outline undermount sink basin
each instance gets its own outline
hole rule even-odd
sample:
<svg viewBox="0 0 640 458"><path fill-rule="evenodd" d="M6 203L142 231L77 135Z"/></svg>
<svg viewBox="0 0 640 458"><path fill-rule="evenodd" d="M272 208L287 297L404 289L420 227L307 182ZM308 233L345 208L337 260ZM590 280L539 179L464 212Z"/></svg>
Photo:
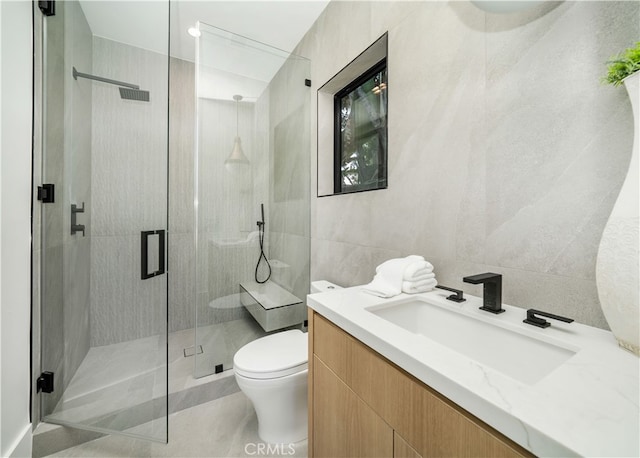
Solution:
<svg viewBox="0 0 640 458"><path fill-rule="evenodd" d="M433 304L422 298L409 298L394 303L368 307L367 311L412 333L421 335L466 356L482 365L489 367L517 380L529 384L534 384L572 357L576 351L509 329L498 323L490 323L491 318L498 321L498 317L490 317L485 321L475 317L468 316L463 312Z"/></svg>

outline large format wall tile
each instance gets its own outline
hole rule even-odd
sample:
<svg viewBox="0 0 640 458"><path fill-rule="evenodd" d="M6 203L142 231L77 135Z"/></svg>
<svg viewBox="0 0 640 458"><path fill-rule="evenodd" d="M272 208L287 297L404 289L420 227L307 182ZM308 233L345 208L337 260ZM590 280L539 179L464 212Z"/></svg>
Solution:
<svg viewBox="0 0 640 458"><path fill-rule="evenodd" d="M91 247L91 346L110 344L165 332L166 327L167 287L167 275L144 280L140 276L140 231L167 229L168 130L167 119L168 101L167 56L98 37L93 37L93 66L91 72L99 76L135 84L150 92L150 102L133 101L122 99L116 86L92 82L92 104Z"/></svg>
<svg viewBox="0 0 640 458"><path fill-rule="evenodd" d="M195 254L193 234L178 234L170 233L168 246L169 316L169 333L184 329L191 328L195 325L195 309L196 277Z"/></svg>
<svg viewBox="0 0 640 458"><path fill-rule="evenodd" d="M34 250L34 319L40 322L33 330L40 333L42 369L56 372L57 391L45 397L42 414L49 415L89 349L89 324L88 320L90 295L89 269L90 265L90 238L70 235L70 204L83 201L89 202L91 189L91 96L90 86L78 87L74 85L71 70L73 65L92 66L91 33L78 2L66 2L47 23L46 34L46 88L42 97L46 97L41 158L39 145L34 144L34 182L54 183L56 187L56 202L42 207L42 221L37 213L34 219L34 240L42 240L42 251Z"/></svg>
<svg viewBox="0 0 640 458"><path fill-rule="evenodd" d="M193 233L194 221L194 140L195 106L195 67L193 63L174 58L170 62L170 76L171 86L170 90L169 155L169 228L172 233Z"/></svg>
<svg viewBox="0 0 640 458"><path fill-rule="evenodd" d="M170 62L170 78L171 82L169 112L169 227L168 250L169 288L169 333L195 326L195 288L196 274L194 238L195 217L194 212L194 175L195 67L193 63L173 58Z"/></svg>
<svg viewBox="0 0 640 458"><path fill-rule="evenodd" d="M324 279L341 286L350 286L369 283L375 274L375 266L391 258L401 256L401 252L385 249L337 242L326 240L312 239L312 259L314 271L312 273L314 279Z"/></svg>
<svg viewBox="0 0 640 458"><path fill-rule="evenodd" d="M166 311L167 277L164 275L141 281L140 272L140 235L116 236L92 237L91 242L92 261L91 278L91 291L92 299L90 320L91 324L91 346L105 345L164 333L167 317Z"/></svg>
<svg viewBox="0 0 640 458"><path fill-rule="evenodd" d="M66 244L64 260L64 322L65 358L66 368L64 382L64 387L68 384L90 348L90 325L89 320L91 297L90 291L91 277L90 273L91 261L91 240L87 237L81 237Z"/></svg>
<svg viewBox="0 0 640 458"><path fill-rule="evenodd" d="M69 70L73 66L91 68L93 59L92 52L91 31L79 3L72 1L64 3L65 13L65 146L65 185L63 191L65 229L64 234L64 312L65 370L63 383L66 387L89 350L90 342L90 329L89 318L91 297L90 292L91 246L90 240L91 202L91 134L92 90L88 80L77 84ZM85 235L79 232L74 235L70 233L71 204L76 204L80 207L84 204L85 212L77 214L77 224L85 224Z"/></svg>
<svg viewBox="0 0 640 458"><path fill-rule="evenodd" d="M167 115L167 77L157 77L167 74L167 60L166 56L97 37L93 39L93 72L100 76L139 85L143 89L150 91L150 102L142 102L121 99L117 86L93 83L92 155L92 235L100 236L109 235L139 234L141 230L166 229L167 185L167 140L168 136Z"/></svg>
<svg viewBox="0 0 640 458"><path fill-rule="evenodd" d="M54 372L64 379L64 298L63 290L64 254L63 248L64 232L64 199L59 199L54 203L43 205L41 212L41 245L40 258L42 275L41 280L40 322L42 326L40 337L41 361L42 369ZM44 84L43 95L46 99L42 134L43 154L39 162L34 156L34 166L42 165L41 179L43 183L52 183L64 188L64 80L63 71L65 67L64 58L64 32L65 16L63 8L59 14L51 18L44 33L47 37L43 51L48 57L47 65L43 70ZM53 410L63 391L59 391L43 397L41 414L46 415Z"/></svg>
<svg viewBox="0 0 640 458"><path fill-rule="evenodd" d="M41 254L42 266L44 273L42 280L41 321L42 325L41 338L41 362L42 369L56 373L61 381L65 379L64 362L64 296L63 285L64 259L62 246L43 249ZM46 415L52 411L62 393L61 389L45 397L42 414Z"/></svg>
<svg viewBox="0 0 640 458"><path fill-rule="evenodd" d="M628 167L633 131L631 111L627 100L599 82L604 63L614 50L623 48L634 36L632 31L611 33L608 26L621 11L599 3L588 4L567 3L552 11L531 28L519 28L489 35L487 49L489 56L487 98L489 135L486 164L486 224L487 230L486 261L491 264L593 279L596 253L601 233L615 198L611 192L620 188ZM606 33L607 43L594 46L593 40L583 39L600 32ZM501 26L496 18L487 24L490 31ZM631 4L625 13L638 15L637 8ZM576 253L576 244L582 245L582 253Z"/></svg>
<svg viewBox="0 0 640 458"><path fill-rule="evenodd" d="M504 272L505 301L524 307L538 307L575 317L580 322L607 328L598 304L594 278L594 265L601 232L626 173L633 134L630 107L624 92L599 84L610 56L632 44L640 33L640 5L636 2L550 2L521 13L502 15L487 14L467 2L424 2L416 4L380 5L389 15L378 12L375 3L332 2L300 43L297 50L312 60L312 81L316 89L387 29L389 33L389 185L387 190L312 199L312 279L325 278L347 286L371 281L375 266L389 257L417 253L433 261L440 281L479 294L477 289L460 281L463 276L489 270ZM318 121L312 100L312 139ZM339 46L348 33L351 43Z"/></svg>

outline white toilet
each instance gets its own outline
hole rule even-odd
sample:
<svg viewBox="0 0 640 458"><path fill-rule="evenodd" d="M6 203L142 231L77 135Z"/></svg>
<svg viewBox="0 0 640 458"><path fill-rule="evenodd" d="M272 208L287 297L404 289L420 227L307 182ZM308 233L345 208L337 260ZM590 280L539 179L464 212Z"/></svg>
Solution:
<svg viewBox="0 0 640 458"><path fill-rule="evenodd" d="M269 335L248 343L237 351L234 357L234 372L239 387L252 402L256 411L258 422L258 435L264 442L276 444L288 444L307 439L307 420L308 335L299 330L290 330ZM338 286L324 282L312 282L311 293L339 288Z"/></svg>

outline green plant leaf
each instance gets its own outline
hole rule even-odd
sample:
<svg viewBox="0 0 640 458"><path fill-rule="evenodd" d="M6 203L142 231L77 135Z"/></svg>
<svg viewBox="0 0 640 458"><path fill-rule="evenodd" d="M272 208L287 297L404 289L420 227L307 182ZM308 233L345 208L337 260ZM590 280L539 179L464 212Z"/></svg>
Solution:
<svg viewBox="0 0 640 458"><path fill-rule="evenodd" d="M625 78L640 70L640 42L637 42L634 46L627 49L618 55L613 57L608 62L608 74L602 78L603 83L611 84L615 86L619 86Z"/></svg>

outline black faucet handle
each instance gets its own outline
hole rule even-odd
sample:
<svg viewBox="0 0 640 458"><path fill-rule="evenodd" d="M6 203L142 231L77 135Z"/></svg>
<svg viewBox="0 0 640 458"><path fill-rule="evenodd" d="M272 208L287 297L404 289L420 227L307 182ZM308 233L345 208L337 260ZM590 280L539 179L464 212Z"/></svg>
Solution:
<svg viewBox="0 0 640 458"><path fill-rule="evenodd" d="M549 318L568 323L575 321L573 319L541 311L534 309L528 309L527 312L526 318L523 322L537 327L546 328L550 326L550 323L542 318L535 316L537 315Z"/></svg>
<svg viewBox="0 0 640 458"><path fill-rule="evenodd" d="M445 298L449 300L460 303L466 301L466 300L463 296L463 291L461 290L456 289L440 285L436 285L436 289L437 288L456 293Z"/></svg>

